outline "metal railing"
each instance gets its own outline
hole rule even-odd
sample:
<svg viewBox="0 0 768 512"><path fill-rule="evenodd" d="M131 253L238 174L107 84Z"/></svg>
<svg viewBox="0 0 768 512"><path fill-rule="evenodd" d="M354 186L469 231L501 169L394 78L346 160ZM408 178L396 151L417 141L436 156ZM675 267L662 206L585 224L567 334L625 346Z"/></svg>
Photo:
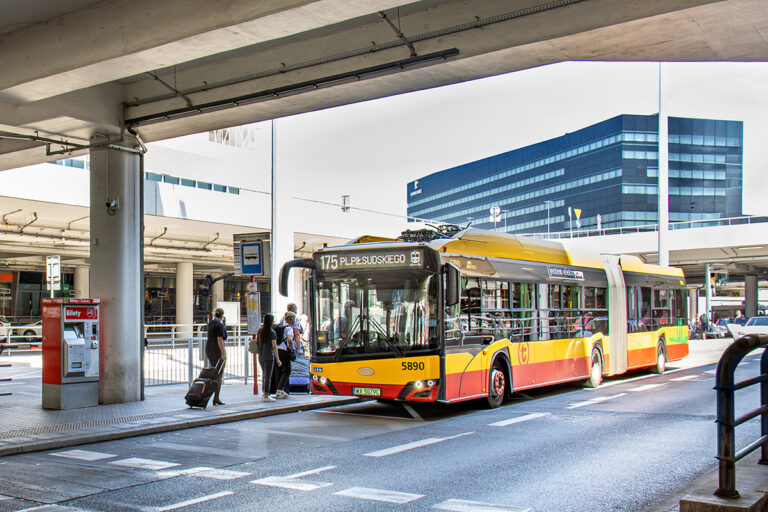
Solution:
<svg viewBox="0 0 768 512"><path fill-rule="evenodd" d="M160 385L186 383L190 384L202 368L207 365L205 350L206 338L201 336L182 338L147 338L145 347L144 372L145 386L156 386ZM224 379L243 379L244 383L248 383L251 370L250 365L251 355L247 350L249 335L229 335L225 343L227 354L227 362L224 372Z"/></svg>
<svg viewBox="0 0 768 512"><path fill-rule="evenodd" d="M569 238L578 238L598 236L615 235L658 231L658 223L629 226L597 229L592 227L548 233L513 233L516 235L528 236L536 238L554 239ZM711 227L728 226L748 224L758 224L768 222L768 216L742 216L736 217L669 222L669 230L690 229L705 227Z"/></svg>
<svg viewBox="0 0 768 512"><path fill-rule="evenodd" d="M735 485L736 475L736 463L758 448L762 448L761 457L759 463L768 465L768 395L768 350L764 350L760 364L760 374L755 377L736 383L734 377L737 366L746 355L759 348L768 347L768 336L751 334L738 339L725 350L721 357L716 371L717 416L719 475L719 486L715 493L718 497L734 499L740 497ZM761 387L760 407L737 418L735 414L735 391L760 383ZM759 416L761 417L761 437L737 452L735 441L735 427Z"/></svg>

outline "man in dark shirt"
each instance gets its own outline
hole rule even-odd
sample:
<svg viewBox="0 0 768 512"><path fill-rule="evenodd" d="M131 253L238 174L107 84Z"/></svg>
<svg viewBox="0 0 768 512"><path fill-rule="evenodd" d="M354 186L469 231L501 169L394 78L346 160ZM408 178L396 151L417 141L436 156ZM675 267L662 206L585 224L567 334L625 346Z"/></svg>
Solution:
<svg viewBox="0 0 768 512"><path fill-rule="evenodd" d="M227 356L224 341L226 338L226 327L223 322L224 310L218 307L214 313L214 318L208 323L207 330L206 354L210 364L218 369L217 386L213 399L213 405L225 405L220 399L220 394L222 382L223 372Z"/></svg>

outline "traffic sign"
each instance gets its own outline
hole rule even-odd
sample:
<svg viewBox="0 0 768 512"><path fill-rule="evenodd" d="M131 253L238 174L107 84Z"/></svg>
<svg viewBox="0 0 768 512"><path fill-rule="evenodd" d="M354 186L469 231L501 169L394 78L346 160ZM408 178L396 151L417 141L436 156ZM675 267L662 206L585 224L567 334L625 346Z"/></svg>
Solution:
<svg viewBox="0 0 768 512"><path fill-rule="evenodd" d="M61 275L60 256L58 255L46 257L46 274L47 290L56 291L61 290Z"/></svg>
<svg viewBox="0 0 768 512"><path fill-rule="evenodd" d="M261 240L256 242L241 243L240 247L241 265L241 271L243 275L263 275L263 261L262 252L263 248Z"/></svg>
<svg viewBox="0 0 768 512"><path fill-rule="evenodd" d="M271 257L269 235L268 231L263 233L237 234L233 235L234 269L235 276L253 275L265 277L270 277Z"/></svg>

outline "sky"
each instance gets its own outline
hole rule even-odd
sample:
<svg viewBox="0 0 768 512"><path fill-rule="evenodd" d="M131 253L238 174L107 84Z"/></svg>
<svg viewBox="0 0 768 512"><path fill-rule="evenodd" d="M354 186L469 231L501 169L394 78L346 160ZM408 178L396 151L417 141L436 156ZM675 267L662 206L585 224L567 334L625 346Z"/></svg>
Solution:
<svg viewBox="0 0 768 512"><path fill-rule="evenodd" d="M277 119L278 169L287 175L297 197L339 202L342 194L350 194L352 205L406 216L406 183L431 173L562 135L620 114L655 114L659 107L659 63L568 62L437 88ZM768 214L768 180L764 178L768 163L768 63L662 63L661 92L668 115L744 121L744 214Z"/></svg>

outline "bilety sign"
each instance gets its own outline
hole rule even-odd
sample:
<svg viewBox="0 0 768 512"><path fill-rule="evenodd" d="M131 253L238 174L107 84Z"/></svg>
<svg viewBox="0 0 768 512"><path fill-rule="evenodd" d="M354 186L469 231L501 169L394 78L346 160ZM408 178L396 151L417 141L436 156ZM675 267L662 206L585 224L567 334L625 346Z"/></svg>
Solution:
<svg viewBox="0 0 768 512"><path fill-rule="evenodd" d="M98 309L94 307L65 307L65 311L64 320L94 320L98 319Z"/></svg>

